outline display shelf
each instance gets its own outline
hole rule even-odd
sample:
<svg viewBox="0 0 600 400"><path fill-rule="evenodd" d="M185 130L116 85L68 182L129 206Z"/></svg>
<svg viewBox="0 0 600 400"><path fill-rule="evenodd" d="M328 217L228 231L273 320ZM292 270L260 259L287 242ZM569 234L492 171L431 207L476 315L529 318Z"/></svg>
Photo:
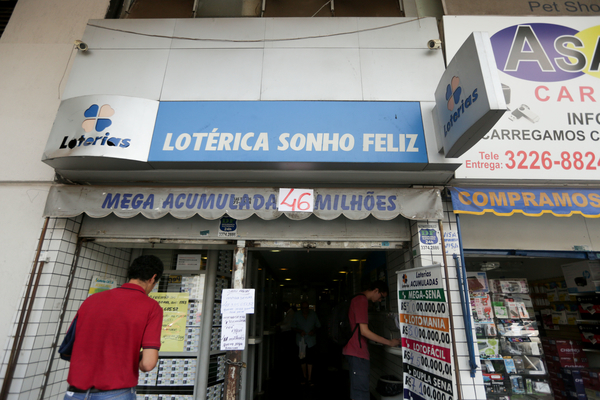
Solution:
<svg viewBox="0 0 600 400"><path fill-rule="evenodd" d="M188 269L167 269L163 271L163 276L151 295L155 297L163 309L164 321L173 320L174 334L168 337L173 338L183 335L183 348L178 347L180 341L163 342L163 347L168 351L159 351L159 361L157 367L148 373L140 374L137 389L138 397L146 398L191 399L197 396L196 387L200 365L199 360L200 351L198 345L202 321L201 317L202 307L205 300L205 284L207 275L206 266L206 254L174 252L171 266L180 265L190 265ZM185 255L187 260L181 260Z"/></svg>
<svg viewBox="0 0 600 400"><path fill-rule="evenodd" d="M164 358L173 358L177 357L194 358L198 356L198 352L197 351L191 352L163 352L159 351L159 357Z"/></svg>
<svg viewBox="0 0 600 400"><path fill-rule="evenodd" d="M584 346L583 350L584 352L595 353L600 353L600 349L586 348Z"/></svg>
<svg viewBox="0 0 600 400"><path fill-rule="evenodd" d="M164 270L163 272L163 276L170 275L193 275L204 274L207 272L204 270L176 270L170 269L172 270Z"/></svg>
<svg viewBox="0 0 600 400"><path fill-rule="evenodd" d="M534 311L534 305L525 279L489 279L483 273L476 273L468 277L478 282L470 282L470 298L478 346L487 399L498 399L509 398L551 399L552 395L549 378L549 373L544 361L544 353L539 335L539 330Z"/></svg>

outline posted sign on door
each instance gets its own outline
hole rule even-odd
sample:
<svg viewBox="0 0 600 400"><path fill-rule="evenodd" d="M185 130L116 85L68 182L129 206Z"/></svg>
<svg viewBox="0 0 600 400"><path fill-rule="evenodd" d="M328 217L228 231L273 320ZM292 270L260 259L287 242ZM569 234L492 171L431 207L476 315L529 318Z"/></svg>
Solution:
<svg viewBox="0 0 600 400"><path fill-rule="evenodd" d="M402 336L404 380L404 398L418 400L426 399L443 400L453 400L453 381L448 303L444 290L441 266L433 266L402 271L398 275L399 301L399 317Z"/></svg>

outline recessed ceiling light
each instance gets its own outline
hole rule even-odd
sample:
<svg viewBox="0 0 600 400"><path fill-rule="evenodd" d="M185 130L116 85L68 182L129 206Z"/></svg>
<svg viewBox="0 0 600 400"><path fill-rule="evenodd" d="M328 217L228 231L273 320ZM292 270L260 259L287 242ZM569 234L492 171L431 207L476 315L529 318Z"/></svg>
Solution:
<svg viewBox="0 0 600 400"><path fill-rule="evenodd" d="M333 282L338 281L338 279L334 279L331 281L335 281Z"/></svg>
<svg viewBox="0 0 600 400"><path fill-rule="evenodd" d="M285 271L289 269L286 268L280 268L280 270Z"/></svg>
<svg viewBox="0 0 600 400"><path fill-rule="evenodd" d="M353 262L357 262L361 260L357 259L351 259L348 261Z"/></svg>
<svg viewBox="0 0 600 400"><path fill-rule="evenodd" d="M280 250L272 250L270 251L275 253L277 252L280 252Z"/></svg>
<svg viewBox="0 0 600 400"><path fill-rule="evenodd" d="M339 271L340 274L345 274L348 272L344 271Z"/></svg>
<svg viewBox="0 0 600 400"><path fill-rule="evenodd" d="M285 278L286 281L291 281L291 278Z"/></svg>

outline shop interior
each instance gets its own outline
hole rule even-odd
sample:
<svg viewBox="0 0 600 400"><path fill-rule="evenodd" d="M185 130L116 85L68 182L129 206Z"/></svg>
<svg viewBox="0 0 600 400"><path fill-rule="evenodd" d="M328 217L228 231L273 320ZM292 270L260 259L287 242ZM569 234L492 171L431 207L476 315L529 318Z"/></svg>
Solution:
<svg viewBox="0 0 600 400"><path fill-rule="evenodd" d="M395 276L387 276L386 252L364 250L263 249L249 251L245 286L255 288L255 313L248 318L248 338L246 380L248 388L246 398L276 399L284 395L291 399L349 399L348 375L341 349L329 340L327 325L331 309L339 300L361 291L361 283L374 279L396 280ZM189 287L197 284L196 276L206 280L204 294L197 293L194 300L190 297L184 352L161 351L161 357L171 361L198 354L201 344L197 337L211 337L207 390L208 398L217 398L223 388L225 351L220 351L220 342L222 318L219 314L220 289L231 288L232 251L219 251L219 263L215 278L206 273L208 251L144 248L141 253L158 255L163 261L167 272L158 287L158 292L195 291ZM298 355L299 350L294 332L282 327L288 303L296 313L300 313L303 302L308 302L309 310L316 313L321 326L315 331L316 349L310 382L304 375ZM168 389L169 393L187 395L194 393L194 387L178 385L176 380L170 387L164 387L160 365L158 371L140 376L139 394L153 395ZM202 301L209 302L214 295L214 304L211 328L194 326L194 315L202 311ZM200 273L180 268L182 256L200 256ZM376 305L372 311L376 315L384 315L391 309L397 309L393 296L389 300ZM381 334L393 334L375 317L373 330ZM208 289L214 278L214 292Z"/></svg>
<svg viewBox="0 0 600 400"><path fill-rule="evenodd" d="M385 266L385 252L353 251L337 251L272 250L258 252L257 256L272 275L279 286L277 307L268 332L274 335L276 349L273 366L265 385L263 399L278 399L283 392L293 399L314 398L333 399L348 399L348 373L344 366L341 350L327 336L329 315L332 308L341 300L360 290L360 282L368 278L380 266ZM282 306L289 302L295 313L302 313L301 306L303 302L307 302L310 309L317 314L321 326L316 332L316 344L317 352L310 382L305 382L298 355L295 332L283 332L279 325L284 317ZM383 312L390 302L381 305L377 311ZM379 268L379 274L384 272L386 268Z"/></svg>

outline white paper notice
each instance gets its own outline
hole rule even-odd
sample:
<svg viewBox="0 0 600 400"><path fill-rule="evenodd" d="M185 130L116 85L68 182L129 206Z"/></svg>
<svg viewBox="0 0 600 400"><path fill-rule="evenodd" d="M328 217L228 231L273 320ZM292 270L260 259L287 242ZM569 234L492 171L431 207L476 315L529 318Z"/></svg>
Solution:
<svg viewBox="0 0 600 400"><path fill-rule="evenodd" d="M254 314L254 307L255 289L223 289L222 294L221 312L223 316L230 315L237 315Z"/></svg>
<svg viewBox="0 0 600 400"><path fill-rule="evenodd" d="M222 322L222 329L220 350L224 351L237 350L244 350L245 346L246 326L246 314L240 315L223 315Z"/></svg>

